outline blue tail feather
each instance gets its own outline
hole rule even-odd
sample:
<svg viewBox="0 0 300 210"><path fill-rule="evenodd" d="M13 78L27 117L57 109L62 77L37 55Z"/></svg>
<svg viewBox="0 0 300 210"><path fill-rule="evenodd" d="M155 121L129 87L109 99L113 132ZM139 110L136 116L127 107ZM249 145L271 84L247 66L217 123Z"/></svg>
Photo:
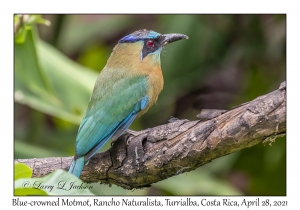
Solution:
<svg viewBox="0 0 300 210"><path fill-rule="evenodd" d="M71 173L76 176L79 177L83 169L85 161L84 160L84 156L83 156L79 158L75 160L75 159L72 160L72 164L71 165L68 172Z"/></svg>

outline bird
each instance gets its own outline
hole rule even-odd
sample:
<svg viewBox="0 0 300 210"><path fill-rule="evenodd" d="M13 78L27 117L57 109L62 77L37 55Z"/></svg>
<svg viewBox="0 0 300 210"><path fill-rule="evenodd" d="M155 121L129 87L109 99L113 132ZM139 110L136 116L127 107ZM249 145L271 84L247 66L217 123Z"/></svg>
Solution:
<svg viewBox="0 0 300 210"><path fill-rule="evenodd" d="M142 29L134 32L120 39L114 48L105 66L100 73L95 83L91 97L86 111L80 124L77 135L75 145L75 154L68 172L79 178L84 167L89 161L106 143L110 138L114 142L126 131L135 119L145 113L157 100L158 96L162 90L164 82L161 67L161 61L160 57L163 47L170 43L184 39L189 39L187 35L174 33L168 34L161 34L151 30Z"/></svg>

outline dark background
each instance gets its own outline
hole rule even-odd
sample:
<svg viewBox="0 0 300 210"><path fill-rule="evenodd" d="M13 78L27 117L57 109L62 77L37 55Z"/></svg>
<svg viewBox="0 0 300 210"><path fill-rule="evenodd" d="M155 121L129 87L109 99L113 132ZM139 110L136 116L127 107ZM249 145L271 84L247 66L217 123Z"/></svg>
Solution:
<svg viewBox="0 0 300 210"><path fill-rule="evenodd" d="M252 14L238 15L224 15L43 15L42 17L50 21L52 26L38 25L34 40L47 46L46 51L37 50L37 55L40 59L38 66L45 71L44 78L49 80L49 86L53 86L54 93L60 101L61 109L47 97L43 98L34 82L28 58L28 65L19 65L19 49L15 49L15 68L27 73L22 75L19 70L15 70L15 84L14 123L15 158L57 157L74 155L75 140L79 124L88 102L96 77L104 66L113 48L121 37L140 29L153 30L160 33L181 33L187 35L189 39L174 43L164 48L161 58L165 84L156 104L144 115L135 121L130 128L134 130L140 130L166 123L171 116L182 119L197 120L196 116L202 108L217 109L228 109L274 90L286 79L286 15L279 14L271 15ZM95 184L93 191L98 194L117 195L286 195L286 141L283 137L276 139L272 146L261 144L218 159L194 171L176 176L152 185L152 187L142 190L128 191L118 187ZM69 58L82 66L70 63ZM101 151L109 149L109 142ZM54 54L58 56L58 61L51 57ZM25 48L23 56L29 56ZM75 68L79 73L72 72ZM35 44L38 49L40 44ZM64 54L66 59L58 51ZM26 77L28 82L24 82Z"/></svg>

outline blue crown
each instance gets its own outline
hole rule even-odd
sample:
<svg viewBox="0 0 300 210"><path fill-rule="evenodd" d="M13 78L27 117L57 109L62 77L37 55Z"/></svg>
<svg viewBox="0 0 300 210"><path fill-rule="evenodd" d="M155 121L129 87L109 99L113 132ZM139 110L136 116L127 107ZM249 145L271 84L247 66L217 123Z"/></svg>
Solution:
<svg viewBox="0 0 300 210"><path fill-rule="evenodd" d="M143 29L134 32L126 36L119 40L119 43L124 43L128 42L130 43L146 39L154 39L158 38L161 34L158 33L154 31L150 30Z"/></svg>

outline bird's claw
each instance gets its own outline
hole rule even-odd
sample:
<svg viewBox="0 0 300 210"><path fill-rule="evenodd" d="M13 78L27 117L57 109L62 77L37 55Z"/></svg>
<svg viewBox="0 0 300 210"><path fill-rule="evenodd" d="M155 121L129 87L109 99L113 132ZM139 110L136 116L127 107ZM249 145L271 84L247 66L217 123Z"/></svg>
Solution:
<svg viewBox="0 0 300 210"><path fill-rule="evenodd" d="M131 141L132 137L128 138L126 141L126 145L128 146Z"/></svg>

